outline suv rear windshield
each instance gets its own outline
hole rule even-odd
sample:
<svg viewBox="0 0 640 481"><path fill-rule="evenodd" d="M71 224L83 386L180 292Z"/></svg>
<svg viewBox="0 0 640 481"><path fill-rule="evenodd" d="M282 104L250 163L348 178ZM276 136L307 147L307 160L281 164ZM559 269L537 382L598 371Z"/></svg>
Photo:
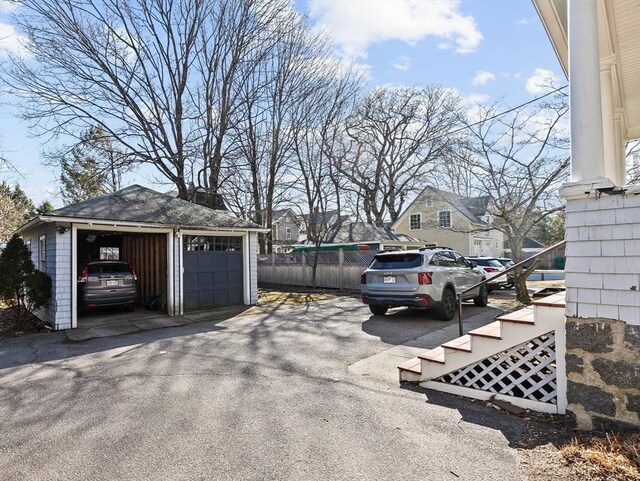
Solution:
<svg viewBox="0 0 640 481"><path fill-rule="evenodd" d="M384 270L391 269L414 268L422 266L422 254L408 253L407 254L377 255L374 259L370 267L372 269L377 269Z"/></svg>
<svg viewBox="0 0 640 481"><path fill-rule="evenodd" d="M477 265L481 266L502 267L504 266L496 259L479 259L475 258L477 259L472 259Z"/></svg>
<svg viewBox="0 0 640 481"><path fill-rule="evenodd" d="M108 262L104 263L94 263L88 265L88 274L113 273L131 273L131 269L129 265L125 262Z"/></svg>

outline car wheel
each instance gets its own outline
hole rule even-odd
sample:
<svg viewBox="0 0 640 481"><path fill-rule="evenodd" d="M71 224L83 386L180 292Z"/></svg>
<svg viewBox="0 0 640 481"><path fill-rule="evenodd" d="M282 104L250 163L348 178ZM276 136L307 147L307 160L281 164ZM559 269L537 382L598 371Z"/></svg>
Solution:
<svg viewBox="0 0 640 481"><path fill-rule="evenodd" d="M388 306L374 305L369 305L369 308L372 314L384 316L388 310Z"/></svg>
<svg viewBox="0 0 640 481"><path fill-rule="evenodd" d="M452 289L448 288L444 290L441 303L436 312L436 316L438 319L447 321L453 319L456 311L456 297Z"/></svg>
<svg viewBox="0 0 640 481"><path fill-rule="evenodd" d="M488 304L488 290L485 283L484 285L480 286L478 296L477 296L473 298L474 304L475 306L482 307L486 307Z"/></svg>

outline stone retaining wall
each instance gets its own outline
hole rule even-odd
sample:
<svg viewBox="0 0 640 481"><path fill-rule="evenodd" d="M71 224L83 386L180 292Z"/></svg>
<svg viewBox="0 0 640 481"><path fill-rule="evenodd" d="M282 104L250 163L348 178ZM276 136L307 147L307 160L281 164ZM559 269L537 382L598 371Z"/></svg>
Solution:
<svg viewBox="0 0 640 481"><path fill-rule="evenodd" d="M578 429L591 430L629 430L640 429L640 326L609 319L587 319L568 317L566 324L566 333L567 353L566 357L568 381L567 392L569 414Z"/></svg>

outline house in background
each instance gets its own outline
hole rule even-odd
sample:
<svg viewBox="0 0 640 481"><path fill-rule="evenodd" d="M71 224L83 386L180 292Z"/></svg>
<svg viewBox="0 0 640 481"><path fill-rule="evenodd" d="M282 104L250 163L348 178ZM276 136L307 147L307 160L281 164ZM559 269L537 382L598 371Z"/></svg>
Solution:
<svg viewBox="0 0 640 481"><path fill-rule="evenodd" d="M17 230L29 249L36 267L51 276L53 285L51 301L35 315L57 329L75 328L82 325L83 319L78 314L78 277L87 261L97 259L118 259L129 263L137 270L139 298L143 304L160 295L163 311L170 316L182 314L187 311L234 304L251 305L257 303L257 234L266 230L251 222L240 219L225 211L211 209L139 186L134 185L113 193L63 207L35 218Z"/></svg>
<svg viewBox="0 0 640 481"><path fill-rule="evenodd" d="M566 201L566 266L566 323L567 409L578 427L583 429L640 428L640 184L627 185L626 143L640 137L640 4L637 0L533 0L569 82L571 117L571 181L562 187L560 194Z"/></svg>
<svg viewBox="0 0 640 481"><path fill-rule="evenodd" d="M303 219L290 208L274 210L273 215L272 230L271 228L273 253L285 253L290 251L293 245L298 243L301 236L301 232L304 232L303 223Z"/></svg>
<svg viewBox="0 0 640 481"><path fill-rule="evenodd" d="M372 223L362 222L350 222L340 226L328 234L322 245L329 245L333 244L348 245L355 244L368 247L369 250L377 251L392 248L408 249L424 247L428 243L423 240L404 234L395 232L389 227L380 227Z"/></svg>
<svg viewBox="0 0 640 481"><path fill-rule="evenodd" d="M450 247L464 255L501 257L503 253L504 236L499 230L491 229L492 217L487 213L488 197L465 197L429 186L424 189L391 226L393 231L426 240L437 245Z"/></svg>
<svg viewBox="0 0 640 481"><path fill-rule="evenodd" d="M312 237L311 231L313 226L309 225L313 223L328 235L338 230L343 225L351 221L349 215L342 215L336 210L328 210L324 212L319 211L312 214L303 214L302 217L303 221L301 225L300 237L299 241L302 243L311 243L315 241Z"/></svg>

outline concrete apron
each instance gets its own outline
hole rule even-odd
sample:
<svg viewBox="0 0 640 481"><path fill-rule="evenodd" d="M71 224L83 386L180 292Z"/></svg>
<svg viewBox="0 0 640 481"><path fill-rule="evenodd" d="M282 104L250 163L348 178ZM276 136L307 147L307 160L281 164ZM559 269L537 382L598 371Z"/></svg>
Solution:
<svg viewBox="0 0 640 481"><path fill-rule="evenodd" d="M415 357L428 350L437 347L446 342L459 337L459 330L457 317L455 322L451 323L440 329L406 342L351 364L348 368L349 373L373 377L397 384L399 377L397 366L405 361ZM496 316L503 312L494 308L489 308L480 313L463 319L465 333L471 330L493 322Z"/></svg>
<svg viewBox="0 0 640 481"><path fill-rule="evenodd" d="M147 330L180 326L200 322L226 320L241 314L253 314L260 308L241 305L218 308L210 310L194 312L179 316L162 315L155 317L147 317L140 319L116 319L112 322L108 322L97 325L90 325L86 327L80 327L66 331L66 336L69 341L79 342L92 339L109 337Z"/></svg>

